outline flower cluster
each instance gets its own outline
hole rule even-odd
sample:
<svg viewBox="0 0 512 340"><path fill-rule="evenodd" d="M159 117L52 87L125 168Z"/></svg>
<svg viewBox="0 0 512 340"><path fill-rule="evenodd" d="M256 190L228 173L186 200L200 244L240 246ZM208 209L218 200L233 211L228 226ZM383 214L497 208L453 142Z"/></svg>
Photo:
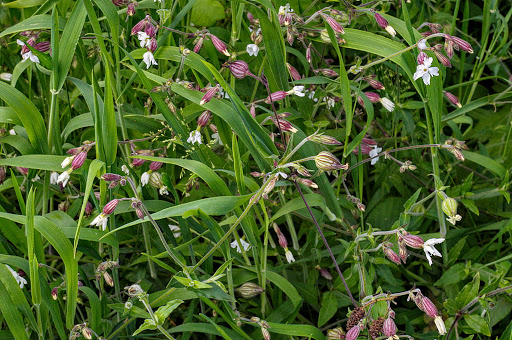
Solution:
<svg viewBox="0 0 512 340"><path fill-rule="evenodd" d="M143 56L143 60L146 64L148 69L153 65L158 65L155 59L153 54L156 50L158 46L156 38L156 34L158 30L157 23L153 20L149 14L135 25L133 27L131 31L131 35L137 35L141 48L146 48L148 52L145 52Z"/></svg>

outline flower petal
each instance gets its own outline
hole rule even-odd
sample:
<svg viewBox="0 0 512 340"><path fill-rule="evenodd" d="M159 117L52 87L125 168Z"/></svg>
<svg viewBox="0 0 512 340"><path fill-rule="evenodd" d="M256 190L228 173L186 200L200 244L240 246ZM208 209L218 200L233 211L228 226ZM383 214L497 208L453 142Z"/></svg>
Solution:
<svg viewBox="0 0 512 340"><path fill-rule="evenodd" d="M431 77L429 73L427 72L428 73L424 73L422 76L423 80L425 84L426 85L430 85L430 79Z"/></svg>
<svg viewBox="0 0 512 340"><path fill-rule="evenodd" d="M428 72L433 76L438 76L439 74L439 68L437 67L432 67L428 69Z"/></svg>

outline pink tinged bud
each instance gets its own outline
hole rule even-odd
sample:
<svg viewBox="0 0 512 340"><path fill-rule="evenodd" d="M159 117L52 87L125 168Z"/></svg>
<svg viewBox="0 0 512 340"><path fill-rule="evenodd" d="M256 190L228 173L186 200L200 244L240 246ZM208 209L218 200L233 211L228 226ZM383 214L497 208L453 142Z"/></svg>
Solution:
<svg viewBox="0 0 512 340"><path fill-rule="evenodd" d="M384 85L380 82L371 78L365 78L365 79L369 85L373 87L374 89L379 90L383 90L385 89Z"/></svg>
<svg viewBox="0 0 512 340"><path fill-rule="evenodd" d="M429 57L428 56L425 52L421 52L418 54L417 61L418 65L424 64L425 60Z"/></svg>
<svg viewBox="0 0 512 340"><path fill-rule="evenodd" d="M439 33L442 28L442 25L435 23L428 23L428 27L430 28L433 33Z"/></svg>
<svg viewBox="0 0 512 340"><path fill-rule="evenodd" d="M139 32L144 31L146 27L149 22L150 17L148 14L145 18L140 21L135 25L133 27L131 31L131 35L135 35Z"/></svg>
<svg viewBox="0 0 512 340"><path fill-rule="evenodd" d="M389 24L387 20L380 14L379 13L375 13L375 18L378 25L383 29L385 29Z"/></svg>
<svg viewBox="0 0 512 340"><path fill-rule="evenodd" d="M323 74L324 76L331 77L337 77L338 75L338 73L331 69L325 68L321 69L316 70L317 74L319 72Z"/></svg>
<svg viewBox="0 0 512 340"><path fill-rule="evenodd" d="M134 3L130 3L129 5L128 3L127 10L127 14L128 16L132 16L136 14L136 11Z"/></svg>
<svg viewBox="0 0 512 340"><path fill-rule="evenodd" d="M363 138L362 141L362 143L369 145L377 145L377 143L373 140L369 138Z"/></svg>
<svg viewBox="0 0 512 340"><path fill-rule="evenodd" d="M198 53L201 49L204 41L204 37L200 37L195 46L194 47L193 52Z"/></svg>
<svg viewBox="0 0 512 340"><path fill-rule="evenodd" d="M113 199L115 200L112 200L105 205L102 212L107 215L108 215L112 214L117 206L119 201L118 199Z"/></svg>
<svg viewBox="0 0 512 340"><path fill-rule="evenodd" d="M286 132L290 132L294 133L297 132L297 129L289 122L283 119L276 119L276 118L272 116L271 119L277 127L278 126L282 131Z"/></svg>
<svg viewBox="0 0 512 340"><path fill-rule="evenodd" d="M447 91L443 91L443 92L446 97L451 103L459 108L463 107L462 106L459 100L456 96L451 93Z"/></svg>
<svg viewBox="0 0 512 340"><path fill-rule="evenodd" d="M227 45L213 34L209 34L209 35L214 46L219 52L229 57L230 55L229 51L228 53Z"/></svg>
<svg viewBox="0 0 512 340"><path fill-rule="evenodd" d="M163 163L158 161L154 161L150 163L150 170L153 171L158 171L160 169L163 164Z"/></svg>
<svg viewBox="0 0 512 340"><path fill-rule="evenodd" d="M312 61L311 44L307 47L306 52L306 59L308 62L309 63L313 62Z"/></svg>
<svg viewBox="0 0 512 340"><path fill-rule="evenodd" d="M422 302L423 310L426 314L428 316L433 319L437 317L439 315L436 307L430 299L426 297L422 297Z"/></svg>
<svg viewBox="0 0 512 340"><path fill-rule="evenodd" d="M412 248L418 249L422 249L423 247L424 241L421 237L414 235L411 234L407 232L404 232L400 237L406 245Z"/></svg>
<svg viewBox="0 0 512 340"><path fill-rule="evenodd" d="M276 234L278 238L278 242L281 247L286 249L288 244L286 238L279 228L275 223L273 226L273 227Z"/></svg>
<svg viewBox="0 0 512 340"><path fill-rule="evenodd" d="M356 340L359 335L360 331L360 328L359 324L353 327L346 333L345 340Z"/></svg>
<svg viewBox="0 0 512 340"><path fill-rule="evenodd" d="M452 66L450 61L448 57L447 57L441 53L437 51L434 51L434 53L440 63L446 67L447 67L451 68Z"/></svg>
<svg viewBox="0 0 512 340"><path fill-rule="evenodd" d="M302 79L302 78L296 68L295 68L291 65L288 63L286 64L289 72L293 80L298 80Z"/></svg>
<svg viewBox="0 0 512 340"><path fill-rule="evenodd" d="M344 165L340 162L338 158L333 155L332 153L326 151L322 151L316 156L315 157L315 163L318 169L325 171L331 171L341 169L345 170L348 169L348 164Z"/></svg>
<svg viewBox="0 0 512 340"><path fill-rule="evenodd" d="M156 33L154 25L150 23L148 23L145 28L144 32L150 37L155 37Z"/></svg>
<svg viewBox="0 0 512 340"><path fill-rule="evenodd" d="M135 166L139 166L143 165L146 161L147 160L141 159L136 158L132 160L132 165Z"/></svg>
<svg viewBox="0 0 512 340"><path fill-rule="evenodd" d="M253 118L256 118L256 108L254 104L252 104L249 111Z"/></svg>
<svg viewBox="0 0 512 340"><path fill-rule="evenodd" d="M382 331L385 337L392 337L396 335L397 329L396 325L394 321L391 317L388 317L384 322Z"/></svg>
<svg viewBox="0 0 512 340"><path fill-rule="evenodd" d="M122 176L117 174L111 173L106 173L102 175L101 178L102 179L109 182L112 181L117 181L121 180Z"/></svg>
<svg viewBox="0 0 512 340"><path fill-rule="evenodd" d="M93 212L93 207L91 203L89 202L86 203L85 211L85 215L88 216Z"/></svg>
<svg viewBox="0 0 512 340"><path fill-rule="evenodd" d="M58 292L59 288L58 287L54 287L51 291L51 295L54 300L57 300L58 298Z"/></svg>
<svg viewBox="0 0 512 340"><path fill-rule="evenodd" d="M254 17L251 12L248 12L247 14L247 18L250 22L254 21Z"/></svg>
<svg viewBox="0 0 512 340"><path fill-rule="evenodd" d="M447 39L445 42L444 47L446 54L450 59L453 57L454 53L454 43L451 41Z"/></svg>
<svg viewBox="0 0 512 340"><path fill-rule="evenodd" d="M402 261L405 265L408 255L408 254L406 246L404 242L399 241L398 243L399 247L399 254Z"/></svg>
<svg viewBox="0 0 512 340"><path fill-rule="evenodd" d="M398 254L392 250L389 246L385 245L383 247L383 251L387 258L393 262L399 265L401 264L401 260Z"/></svg>
<svg viewBox="0 0 512 340"><path fill-rule="evenodd" d="M342 143L333 137L332 136L322 135L324 134L320 135L315 135L308 137L309 140L316 143L327 145L342 145Z"/></svg>
<svg viewBox="0 0 512 340"><path fill-rule="evenodd" d="M285 91L277 91L273 93L272 92L270 96L265 99L265 102L268 103L282 100L289 94Z"/></svg>
<svg viewBox="0 0 512 340"><path fill-rule="evenodd" d="M152 52L153 53L155 52L158 46L157 41L155 38L151 38L149 41L149 42L146 47L148 51Z"/></svg>
<svg viewBox="0 0 512 340"><path fill-rule="evenodd" d="M332 280L333 278L331 274L326 269L319 267L321 266L316 266L316 268L319 272L321 276L328 280Z"/></svg>
<svg viewBox="0 0 512 340"><path fill-rule="evenodd" d="M207 91L204 95L200 102L200 106L201 105L205 104L212 100L213 98L219 90L221 88L218 86L214 86L216 87L212 87L209 89Z"/></svg>
<svg viewBox="0 0 512 340"><path fill-rule="evenodd" d="M51 49L51 43L48 41L44 41L46 42L39 42L34 45L34 48L39 51L41 52L45 52Z"/></svg>
<svg viewBox="0 0 512 340"><path fill-rule="evenodd" d="M229 68L234 77L238 79L242 79L246 77L246 76L250 74L250 71L248 65L245 61L238 60L233 62L229 63Z"/></svg>
<svg viewBox="0 0 512 340"><path fill-rule="evenodd" d="M200 128L207 126L209 121L211 118L211 111L207 110L203 112L202 112L198 119L197 124Z"/></svg>
<svg viewBox="0 0 512 340"><path fill-rule="evenodd" d="M365 94L370 101L370 102L375 103L376 103L380 102L381 98L379 95L373 92L367 92L363 93Z"/></svg>
<svg viewBox="0 0 512 340"><path fill-rule="evenodd" d="M22 175L26 176L28 174L29 170L28 168L22 167L16 167L16 168Z"/></svg>
<svg viewBox="0 0 512 340"><path fill-rule="evenodd" d="M71 165L72 170L75 170L79 168L84 164L85 160L87 157L87 153L86 151L82 151L74 157L72 162Z"/></svg>
<svg viewBox="0 0 512 340"><path fill-rule="evenodd" d="M451 36L451 39L454 43L457 48L457 45L460 49L464 51L469 53L473 53L474 52L472 48L471 44L464 40L454 36Z"/></svg>
<svg viewBox="0 0 512 340"><path fill-rule="evenodd" d="M139 207L135 208L135 210L136 214L139 219L144 220L145 215L143 211L140 207Z"/></svg>
<svg viewBox="0 0 512 340"><path fill-rule="evenodd" d="M316 183L309 179L302 178L298 178L297 181L298 182L303 184L310 188L317 189L318 187L318 185Z"/></svg>
<svg viewBox="0 0 512 340"><path fill-rule="evenodd" d="M343 26L339 23L332 17L327 15L323 15L324 20L328 23L331 28L337 33L341 34L345 34L345 32Z"/></svg>

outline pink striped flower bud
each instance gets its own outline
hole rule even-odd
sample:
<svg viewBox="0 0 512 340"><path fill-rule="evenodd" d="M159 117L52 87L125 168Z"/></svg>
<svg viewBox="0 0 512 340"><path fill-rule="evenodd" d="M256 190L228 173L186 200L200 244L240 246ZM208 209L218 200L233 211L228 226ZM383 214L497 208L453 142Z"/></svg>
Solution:
<svg viewBox="0 0 512 340"><path fill-rule="evenodd" d="M355 340L358 338L360 331L360 324L357 324L357 325L353 327L346 333L345 340Z"/></svg>
<svg viewBox="0 0 512 340"><path fill-rule="evenodd" d="M119 201L118 199L113 199L105 205L102 212L104 213L102 214L108 215L112 214L117 206Z"/></svg>
<svg viewBox="0 0 512 340"><path fill-rule="evenodd" d="M135 35L139 32L144 32L147 25L150 23L151 17L150 15L147 15L145 18L140 21L135 25L133 27L131 31L131 35Z"/></svg>
<svg viewBox="0 0 512 340"><path fill-rule="evenodd" d="M152 38L151 38L146 46L147 50L153 53L155 52L158 46L157 41L154 37Z"/></svg>
<svg viewBox="0 0 512 340"><path fill-rule="evenodd" d="M86 151L82 151L74 157L72 162L71 165L72 170L75 170L79 168L84 164L85 160L87 157L87 153Z"/></svg>
<svg viewBox="0 0 512 340"><path fill-rule="evenodd" d="M447 57L443 54L437 51L434 51L434 53L440 63L446 67L447 67L451 68L452 66L450 61L448 57Z"/></svg>
<svg viewBox="0 0 512 340"><path fill-rule="evenodd" d="M469 53L473 53L474 52L472 48L471 44L464 40L455 36L450 36L450 39L454 42L455 46L456 49L457 47L464 51Z"/></svg>
<svg viewBox="0 0 512 340"><path fill-rule="evenodd" d="M381 28L386 30L390 35L395 36L396 34L396 32L393 27L389 25L388 21L380 14L379 13L375 13L375 17L376 21Z"/></svg>
<svg viewBox="0 0 512 340"><path fill-rule="evenodd" d="M273 225L274 231L275 231L278 238L278 242L281 247L283 248L287 248L288 242L287 244L287 240L283 233L281 231L279 227L274 223Z"/></svg>
<svg viewBox="0 0 512 340"><path fill-rule="evenodd" d="M136 14L136 8L135 10L136 5L139 5L136 3L129 3L127 7L127 14L128 16L132 16Z"/></svg>
<svg viewBox="0 0 512 340"><path fill-rule="evenodd" d="M202 112L198 119L197 124L200 128L207 126L209 121L211 118L211 111L208 110L204 110L206 111Z"/></svg>
<svg viewBox="0 0 512 340"><path fill-rule="evenodd" d="M291 65L288 63L286 63L288 70L293 80L297 80L295 81L302 79L301 75L299 73L296 68L295 68Z"/></svg>
<svg viewBox="0 0 512 340"><path fill-rule="evenodd" d="M345 32L343 26L337 21L332 17L327 15L322 15L323 18L335 32L341 34L345 34Z"/></svg>
<svg viewBox="0 0 512 340"><path fill-rule="evenodd" d="M136 214L139 219L144 220L145 216L144 212L143 211L140 207L136 207L135 210Z"/></svg>
<svg viewBox="0 0 512 340"><path fill-rule="evenodd" d="M382 331L384 335L385 336L389 337L393 337L395 336L397 332L397 328L395 323L393 319L390 317L388 317L384 322Z"/></svg>
<svg viewBox="0 0 512 340"><path fill-rule="evenodd" d="M421 298L423 309L427 316L434 319L438 316L438 311L436 307L430 299L424 296L421 297Z"/></svg>
<svg viewBox="0 0 512 340"><path fill-rule="evenodd" d="M384 85L380 82L376 80L372 77L365 77L364 80L372 87L377 90L383 90L385 89Z"/></svg>
<svg viewBox="0 0 512 340"><path fill-rule="evenodd" d="M88 216L93 212L93 208L92 204L88 201L86 204L85 210L84 212L86 216Z"/></svg>
<svg viewBox="0 0 512 340"><path fill-rule="evenodd" d="M39 42L34 45L34 48L37 50L41 52L45 52L51 49L51 42L47 41L43 41L45 42Z"/></svg>
<svg viewBox="0 0 512 340"><path fill-rule="evenodd" d="M399 248L399 255L403 263L405 264L408 256L408 254L407 250L406 245L403 241L399 240L398 242Z"/></svg>
<svg viewBox="0 0 512 340"><path fill-rule="evenodd" d="M16 167L16 168L22 175L26 176L28 174L29 170L28 168L22 167Z"/></svg>
<svg viewBox="0 0 512 340"><path fill-rule="evenodd" d="M451 93L447 91L443 91L443 92L445 96L451 103L459 108L463 107L462 106L459 100L456 96Z"/></svg>
<svg viewBox="0 0 512 340"><path fill-rule="evenodd" d="M380 102L381 98L377 93L371 92L367 92L363 93L365 94L370 101L370 102L375 103L376 103Z"/></svg>
<svg viewBox="0 0 512 340"><path fill-rule="evenodd" d="M428 55L424 52L423 51L418 54L417 61L418 65L424 64L425 60L428 59Z"/></svg>
<svg viewBox="0 0 512 340"><path fill-rule="evenodd" d="M255 19L251 12L247 12L247 19L252 23Z"/></svg>
<svg viewBox="0 0 512 340"><path fill-rule="evenodd" d="M430 29L433 33L439 33L440 31L443 27L441 24L433 23L429 23L427 24Z"/></svg>
<svg viewBox="0 0 512 340"><path fill-rule="evenodd" d="M204 37L201 36L198 40L193 49L193 52L198 53L201 49L204 41Z"/></svg>
<svg viewBox="0 0 512 340"><path fill-rule="evenodd" d="M227 45L222 41L214 35L210 33L209 36L215 48L221 53L229 57L230 55L230 53L228 51Z"/></svg>
<svg viewBox="0 0 512 340"><path fill-rule="evenodd" d="M161 167L163 164L163 162L156 161L152 161L150 164L150 170L153 171L158 171Z"/></svg>
<svg viewBox="0 0 512 340"><path fill-rule="evenodd" d="M321 276L328 280L332 280L333 278L331 274L326 269L322 268L318 265L315 268L318 270Z"/></svg>
<svg viewBox="0 0 512 340"><path fill-rule="evenodd" d="M454 45L453 41L446 39L444 46L445 51L447 55L447 57L451 59L453 57L454 53Z"/></svg>
<svg viewBox="0 0 512 340"><path fill-rule="evenodd" d="M217 129L216 125L212 124L209 124L209 126L210 130L214 133L218 133L218 129Z"/></svg>
<svg viewBox="0 0 512 340"><path fill-rule="evenodd" d="M256 118L256 108L254 104L252 104L249 111L252 117L255 118Z"/></svg>
<svg viewBox="0 0 512 340"><path fill-rule="evenodd" d="M423 249L424 240L420 237L415 235L413 235L405 231L398 237L406 244L406 245L412 248L419 249Z"/></svg>
<svg viewBox="0 0 512 340"><path fill-rule="evenodd" d="M102 179L108 182L113 181L119 181L122 177L122 176L117 174L111 173L106 173L102 175L101 178Z"/></svg>
<svg viewBox="0 0 512 340"><path fill-rule="evenodd" d="M400 265L401 263L400 256L389 247L393 245L389 243L384 243L383 246L383 251L387 258L391 261L395 263Z"/></svg>
<svg viewBox="0 0 512 340"><path fill-rule="evenodd" d="M58 295L59 287L54 287L51 291L51 295L54 300L57 300L58 299Z"/></svg>
<svg viewBox="0 0 512 340"><path fill-rule="evenodd" d="M339 74L335 71L331 69L325 68L321 68L323 69L319 69L315 70L315 73L322 73L324 76L329 77L337 77L338 75Z"/></svg>
<svg viewBox="0 0 512 340"><path fill-rule="evenodd" d="M277 91L272 93L271 94L271 95L265 99L265 102L268 103L282 100L289 94L285 91Z"/></svg>
<svg viewBox="0 0 512 340"><path fill-rule="evenodd" d="M308 137L308 141L309 140L316 143L327 145L342 145L342 143L338 141L338 140L331 136L320 134L322 135L313 135Z"/></svg>
<svg viewBox="0 0 512 340"><path fill-rule="evenodd" d="M348 164L343 165L336 156L335 157L332 153L325 151L321 151L316 157L315 155L315 163L318 169L325 171L331 171L340 169L347 170L348 168Z"/></svg>
<svg viewBox="0 0 512 340"><path fill-rule="evenodd" d="M311 65L312 59L311 48L311 44L310 43L306 50L306 59Z"/></svg>
<svg viewBox="0 0 512 340"><path fill-rule="evenodd" d="M303 178L297 178L297 182L302 183L304 185L313 189L317 189L318 187L318 185L316 183L309 179Z"/></svg>
<svg viewBox="0 0 512 340"><path fill-rule="evenodd" d="M294 133L298 131L291 123L281 118L280 119L276 119L273 115L271 118L275 125L279 126L280 129L285 132L290 132Z"/></svg>
<svg viewBox="0 0 512 340"><path fill-rule="evenodd" d="M209 88L201 99L200 104L201 105L208 103L217 93L220 89L220 87L218 84L217 86Z"/></svg>
<svg viewBox="0 0 512 340"><path fill-rule="evenodd" d="M154 38L156 34L155 26L149 22L146 26L144 31L149 37Z"/></svg>
<svg viewBox="0 0 512 340"><path fill-rule="evenodd" d="M245 61L239 60L236 61L232 62L229 63L229 68L234 77L238 79L242 79L249 75L251 73L248 65Z"/></svg>

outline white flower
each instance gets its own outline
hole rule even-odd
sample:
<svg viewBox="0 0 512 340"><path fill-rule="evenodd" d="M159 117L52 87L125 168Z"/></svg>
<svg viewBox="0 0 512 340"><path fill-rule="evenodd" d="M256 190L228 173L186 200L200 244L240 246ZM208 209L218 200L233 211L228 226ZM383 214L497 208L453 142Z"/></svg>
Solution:
<svg viewBox="0 0 512 340"><path fill-rule="evenodd" d="M174 232L173 235L176 239L177 238L181 236L180 227L176 225L172 225L170 224L167 226L171 229L170 230Z"/></svg>
<svg viewBox="0 0 512 340"><path fill-rule="evenodd" d="M36 182L36 181L40 180L40 176L36 174L36 176L34 176L31 180L32 182Z"/></svg>
<svg viewBox="0 0 512 340"><path fill-rule="evenodd" d="M371 165L375 165L379 159L379 157L375 157L382 151L382 148L380 148L376 145L374 145L372 150L370 150L369 155L370 157L374 157L374 158L371 159Z"/></svg>
<svg viewBox="0 0 512 340"><path fill-rule="evenodd" d="M236 248L236 250L239 254L240 253L242 252L240 246L237 241L238 240L235 240L230 244L231 248ZM240 243L245 251L246 251L251 247L249 243L248 243L242 239L240 239Z"/></svg>
<svg viewBox="0 0 512 340"><path fill-rule="evenodd" d="M385 29L390 35L395 36L396 36L396 32L394 28L392 26L388 25L388 27L387 25Z"/></svg>
<svg viewBox="0 0 512 340"><path fill-rule="evenodd" d="M438 251L436 249L433 245L438 244L444 242L445 238L433 238L435 239L430 239L424 242L423 247L423 248L430 266L432 263L431 255L442 257L441 253Z"/></svg>
<svg viewBox="0 0 512 340"><path fill-rule="evenodd" d="M280 176L284 179L287 179L288 177L288 175L286 173L282 172L281 173L280 171L276 173L277 178L278 177Z"/></svg>
<svg viewBox="0 0 512 340"><path fill-rule="evenodd" d="M285 255L288 262L289 263L295 262L295 260L293 256L293 255L290 250L286 248Z"/></svg>
<svg viewBox="0 0 512 340"><path fill-rule="evenodd" d="M259 51L259 47L255 44L248 44L246 48L247 53L251 56L257 56Z"/></svg>
<svg viewBox="0 0 512 340"><path fill-rule="evenodd" d="M169 193L166 186L163 186L159 188L159 194L162 195L169 195Z"/></svg>
<svg viewBox="0 0 512 340"><path fill-rule="evenodd" d="M328 108L334 108L335 104L336 103L334 99L330 97L324 97L323 99L326 103Z"/></svg>
<svg viewBox="0 0 512 340"><path fill-rule="evenodd" d="M59 174L56 172L51 172L50 177L50 184L55 185L57 185L58 184L58 180Z"/></svg>
<svg viewBox="0 0 512 340"><path fill-rule="evenodd" d="M57 184L61 184L61 182L63 187L65 187L66 186L68 181L70 177L70 173L69 168L68 170L60 174L57 179Z"/></svg>
<svg viewBox="0 0 512 340"><path fill-rule="evenodd" d="M389 99L385 97L384 97L380 99L381 104L390 112L393 112L394 110L395 104Z"/></svg>
<svg viewBox="0 0 512 340"><path fill-rule="evenodd" d="M212 139L213 137L214 143L218 143L219 145L223 145L223 143L218 133L214 133L211 135Z"/></svg>
<svg viewBox="0 0 512 340"><path fill-rule="evenodd" d="M221 88L220 88L218 92L220 96L221 97L225 99L229 99L230 98L228 93Z"/></svg>
<svg viewBox="0 0 512 340"><path fill-rule="evenodd" d="M149 51L147 51L143 56L143 60L146 64L147 65L147 69L149 69L151 65L158 65L158 64L155 59L153 53Z"/></svg>
<svg viewBox="0 0 512 340"><path fill-rule="evenodd" d="M29 59L34 62L36 63L40 63L39 58L32 53L32 51L28 51L28 52L22 54L22 62L24 62ZM17 39L17 44L24 47L25 43L19 39Z"/></svg>
<svg viewBox="0 0 512 340"><path fill-rule="evenodd" d="M63 168L65 168L69 166L72 162L75 156L70 156L68 157L67 157L62 161L61 166Z"/></svg>
<svg viewBox="0 0 512 340"><path fill-rule="evenodd" d="M304 91L305 87L303 86L294 86L291 92L300 97L304 97L305 95Z"/></svg>
<svg viewBox="0 0 512 340"><path fill-rule="evenodd" d="M424 63L417 66L417 70L414 74L414 80L416 80L420 78L422 78L426 86L430 84L430 78L433 76L437 76L439 75L438 70L439 72L439 67L430 67L433 61L433 57L430 57L425 59Z"/></svg>
<svg viewBox="0 0 512 340"><path fill-rule="evenodd" d="M452 216L446 219L448 221L453 225L457 225L456 224L457 221L461 221L462 218L461 215L457 214L454 216Z"/></svg>
<svg viewBox="0 0 512 340"><path fill-rule="evenodd" d="M427 49L426 40L424 39L422 39L417 42L417 46L419 50L423 50Z"/></svg>
<svg viewBox="0 0 512 340"><path fill-rule="evenodd" d="M102 212L92 221L90 225L92 226L96 226L101 227L101 230L105 231L108 220L108 216L110 215L107 215Z"/></svg>
<svg viewBox="0 0 512 340"><path fill-rule="evenodd" d="M149 183L150 173L148 172L144 172L141 177L141 185L144 186Z"/></svg>
<svg viewBox="0 0 512 340"><path fill-rule="evenodd" d="M10 82L12 79L12 74L10 73L0 73L0 79L5 81Z"/></svg>
<svg viewBox="0 0 512 340"><path fill-rule="evenodd" d="M10 271L14 278L15 278L21 289L23 289L24 285L28 283L27 282L26 279L25 279L18 274L18 272L14 271L9 265L5 265Z"/></svg>
<svg viewBox="0 0 512 340"><path fill-rule="evenodd" d="M140 31L141 32L137 32L137 38L139 39L140 43L140 47L143 48L147 46L149 44L151 37L144 32Z"/></svg>
<svg viewBox="0 0 512 340"><path fill-rule="evenodd" d="M188 143L195 144L195 143L202 144L201 135L199 131L195 130L193 131L191 131L190 134L189 138L187 140Z"/></svg>
<svg viewBox="0 0 512 340"><path fill-rule="evenodd" d="M439 315L435 317L434 321L440 335L442 335L446 334L446 327L441 317Z"/></svg>
<svg viewBox="0 0 512 340"><path fill-rule="evenodd" d="M315 91L311 90L312 91L308 91L308 95L307 95L309 99L313 100L314 102L318 102L318 98L315 98Z"/></svg>
<svg viewBox="0 0 512 340"><path fill-rule="evenodd" d="M285 15L294 11L290 8L290 4L288 3L284 6L280 6L278 13L280 15Z"/></svg>
<svg viewBox="0 0 512 340"><path fill-rule="evenodd" d="M16 131L13 129L15 128L11 129L10 128L9 133L11 135L16 135Z"/></svg>
<svg viewBox="0 0 512 340"><path fill-rule="evenodd" d="M127 166L126 165L122 165L121 170L127 175L131 174L130 173L130 172Z"/></svg>

